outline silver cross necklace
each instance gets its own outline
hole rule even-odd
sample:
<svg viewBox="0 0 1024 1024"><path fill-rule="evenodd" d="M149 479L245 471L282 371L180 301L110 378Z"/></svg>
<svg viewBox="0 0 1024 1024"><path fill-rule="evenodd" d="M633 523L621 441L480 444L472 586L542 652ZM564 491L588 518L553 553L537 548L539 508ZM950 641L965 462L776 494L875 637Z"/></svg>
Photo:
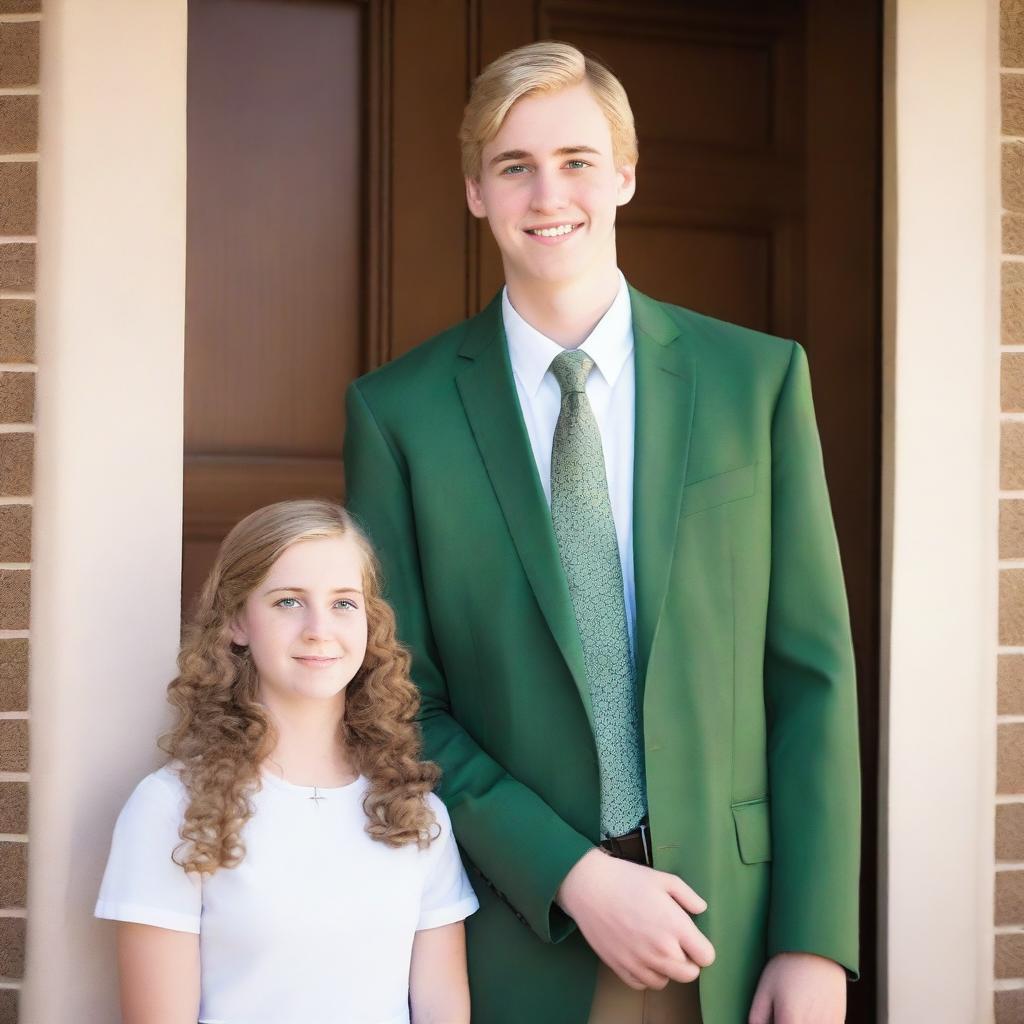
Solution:
<svg viewBox="0 0 1024 1024"><path fill-rule="evenodd" d="M313 784L313 794L306 799L314 802L315 807L319 808L319 803L327 800L328 798L322 795L319 791L319 787ZM287 782L287 779L283 769L279 763L272 758L268 758L269 763L275 767L283 780Z"/></svg>

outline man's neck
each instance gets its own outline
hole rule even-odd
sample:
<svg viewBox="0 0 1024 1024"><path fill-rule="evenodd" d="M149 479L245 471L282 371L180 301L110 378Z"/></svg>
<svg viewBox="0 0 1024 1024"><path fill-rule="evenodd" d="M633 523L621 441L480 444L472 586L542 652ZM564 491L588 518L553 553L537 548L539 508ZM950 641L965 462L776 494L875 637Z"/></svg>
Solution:
<svg viewBox="0 0 1024 1024"><path fill-rule="evenodd" d="M596 277L554 284L534 280L524 280L506 272L509 301L518 314L536 330L565 348L572 349L583 343L614 302L620 286L620 277L617 267L613 264Z"/></svg>

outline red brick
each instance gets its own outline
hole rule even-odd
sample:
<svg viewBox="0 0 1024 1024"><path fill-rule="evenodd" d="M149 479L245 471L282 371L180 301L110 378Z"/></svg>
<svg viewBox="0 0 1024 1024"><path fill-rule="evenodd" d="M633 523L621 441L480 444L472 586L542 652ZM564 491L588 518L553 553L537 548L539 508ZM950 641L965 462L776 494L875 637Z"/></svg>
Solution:
<svg viewBox="0 0 1024 1024"><path fill-rule="evenodd" d="M37 216L37 164L33 162L18 162L0 162L0 235L35 235Z"/></svg>
<svg viewBox="0 0 1024 1024"><path fill-rule="evenodd" d="M997 727L997 745L998 749L997 766L997 791L1001 794L1013 794L1024 793L1024 723L1003 723Z"/></svg>
<svg viewBox="0 0 1024 1024"><path fill-rule="evenodd" d="M15 630L22 630L29 628L31 570L0 569L0 629Z"/></svg>
<svg viewBox="0 0 1024 1024"><path fill-rule="evenodd" d="M0 1024L18 1024L18 1013L19 991L15 989L0 989Z"/></svg>
<svg viewBox="0 0 1024 1024"><path fill-rule="evenodd" d="M29 645L28 640L23 638L0 640L0 711L28 711Z"/></svg>
<svg viewBox="0 0 1024 1024"><path fill-rule="evenodd" d="M30 363L34 361L35 341L35 301L30 299L2 299L0 303L0 362L13 363ZM16 280L23 280L27 268L23 265L19 267L10 264L3 267L5 271L9 270ZM30 264L27 269L30 273L34 273L34 264ZM35 250L33 246L26 244L24 248ZM30 278L27 285L29 289L33 286ZM13 245L0 248L13 248ZM20 273L22 278L16 277ZM1 283L0 287L7 287Z"/></svg>
<svg viewBox="0 0 1024 1024"><path fill-rule="evenodd" d="M0 23L0 87L5 88L39 85L39 22L14 22L12 23Z"/></svg>
<svg viewBox="0 0 1024 1024"><path fill-rule="evenodd" d="M24 842L0 842L0 907L9 908L19 908L25 906L27 887L28 844Z"/></svg>
<svg viewBox="0 0 1024 1024"><path fill-rule="evenodd" d="M1024 870L1007 870L995 872L995 925L1024 925Z"/></svg>
<svg viewBox="0 0 1024 1024"><path fill-rule="evenodd" d="M0 505L0 562L29 562L31 558L31 541L32 507L28 505Z"/></svg>
<svg viewBox="0 0 1024 1024"><path fill-rule="evenodd" d="M1020 1024L1024 1019L1024 989L1013 990L996 992L994 1000L995 1024Z"/></svg>
<svg viewBox="0 0 1024 1024"><path fill-rule="evenodd" d="M20 979L24 973L26 921L22 918L0 918L0 977Z"/></svg>
<svg viewBox="0 0 1024 1024"><path fill-rule="evenodd" d="M13 834L25 834L28 830L28 784L23 782L0 782L0 833ZM0 971L0 977L4 972Z"/></svg>
<svg viewBox="0 0 1024 1024"><path fill-rule="evenodd" d="M26 719L12 719L10 720L0 720L0 771L15 772L27 772L29 768L29 725Z"/></svg>
<svg viewBox="0 0 1024 1024"><path fill-rule="evenodd" d="M11 155L36 153L38 141L38 95L2 95L0 99L0 152Z"/></svg>
<svg viewBox="0 0 1024 1024"><path fill-rule="evenodd" d="M35 383L35 372L27 371L0 371L0 422L30 424L34 419Z"/></svg>
<svg viewBox="0 0 1024 1024"><path fill-rule="evenodd" d="M1004 262L1002 267L1001 330L1003 344L1024 343L1024 263L1012 262ZM1024 162L1024 153L1022 153L1022 162Z"/></svg>
<svg viewBox="0 0 1024 1024"><path fill-rule="evenodd" d="M1024 645L1024 569L1004 569L999 572L999 643L1009 645Z"/></svg>
<svg viewBox="0 0 1024 1024"><path fill-rule="evenodd" d="M1001 0L1000 9L1000 62L1002 67L1017 68L1024 67L1024 0Z"/></svg>

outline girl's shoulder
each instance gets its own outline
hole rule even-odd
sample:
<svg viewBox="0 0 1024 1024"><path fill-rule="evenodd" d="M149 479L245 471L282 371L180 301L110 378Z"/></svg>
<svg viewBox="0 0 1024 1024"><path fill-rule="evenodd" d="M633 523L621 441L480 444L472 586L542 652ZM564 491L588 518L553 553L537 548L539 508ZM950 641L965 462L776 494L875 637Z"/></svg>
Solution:
<svg viewBox="0 0 1024 1024"><path fill-rule="evenodd" d="M439 819L443 818L446 823L449 819L448 811L444 802L435 792L430 792L425 795L424 800L428 807Z"/></svg>
<svg viewBox="0 0 1024 1024"><path fill-rule="evenodd" d="M430 792L424 798L426 805L433 815L436 825L435 833L438 840L450 837L452 833L452 827L449 812L443 800L435 792Z"/></svg>
<svg viewBox="0 0 1024 1024"><path fill-rule="evenodd" d="M185 788L181 776L184 767L180 762L172 761L151 773L141 781L144 782L151 781L177 793L184 792Z"/></svg>
<svg viewBox="0 0 1024 1024"><path fill-rule="evenodd" d="M121 815L137 816L147 811L180 814L187 799L187 790L180 776L180 765L170 763L143 777L135 787L125 804Z"/></svg>
<svg viewBox="0 0 1024 1024"><path fill-rule="evenodd" d="M185 795L187 791L181 777L182 765L177 762L170 762L146 776L140 782L138 788L146 787L161 792L166 795L171 795L178 797Z"/></svg>

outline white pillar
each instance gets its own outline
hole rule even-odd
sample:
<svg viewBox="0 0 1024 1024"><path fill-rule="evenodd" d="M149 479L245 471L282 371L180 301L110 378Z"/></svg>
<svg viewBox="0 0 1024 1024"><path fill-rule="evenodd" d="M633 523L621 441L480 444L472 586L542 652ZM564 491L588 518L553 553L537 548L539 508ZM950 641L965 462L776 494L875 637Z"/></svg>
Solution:
<svg viewBox="0 0 1024 1024"><path fill-rule="evenodd" d="M885 334L884 574L889 585L883 597L883 673L888 721L883 723L883 844L880 853L883 979L880 1020L900 1024L957 1024L992 1021L992 923L998 446L999 296L998 0L888 0L886 42L884 326Z"/></svg>
<svg viewBox="0 0 1024 1024"><path fill-rule="evenodd" d="M155 737L166 722L162 691L172 675L178 642L181 538L185 216L186 0L46 0L42 28L38 313L38 394L31 628L31 725L28 956L21 1020L27 1024L118 1020L111 925L90 918L116 812L136 781L156 763Z"/></svg>

